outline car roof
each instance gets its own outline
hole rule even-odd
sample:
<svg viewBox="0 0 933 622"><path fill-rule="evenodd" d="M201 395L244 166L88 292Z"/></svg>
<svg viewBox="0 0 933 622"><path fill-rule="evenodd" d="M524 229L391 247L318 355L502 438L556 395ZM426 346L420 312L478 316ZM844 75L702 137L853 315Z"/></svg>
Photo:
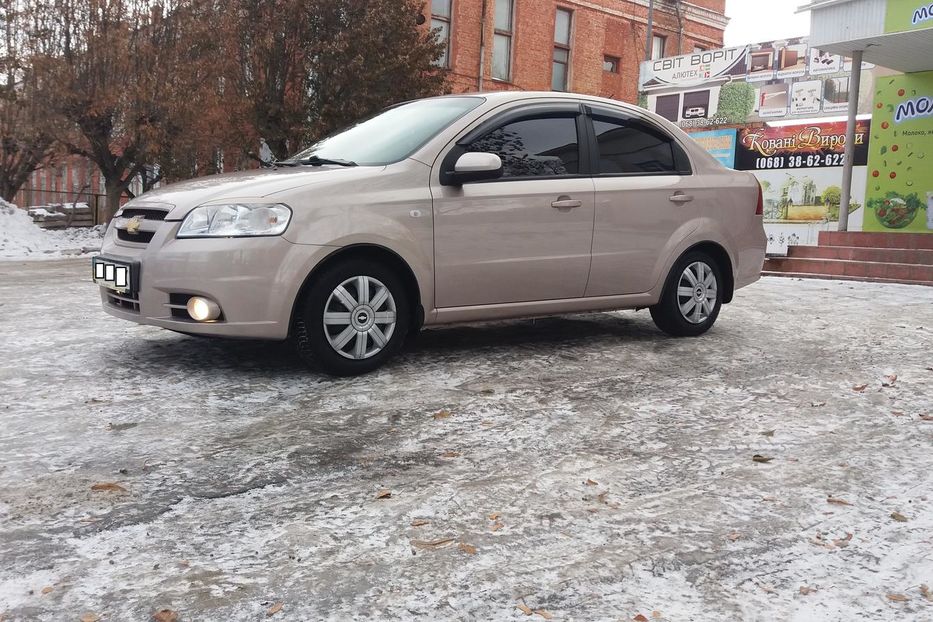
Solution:
<svg viewBox="0 0 933 622"><path fill-rule="evenodd" d="M468 92L446 95L440 97L482 97L491 103L498 103L547 98L545 99L559 100L563 99L577 101L583 100L597 104L601 103L644 112L644 109L622 101L608 98L569 92L545 91L485 91L483 92Z"/></svg>

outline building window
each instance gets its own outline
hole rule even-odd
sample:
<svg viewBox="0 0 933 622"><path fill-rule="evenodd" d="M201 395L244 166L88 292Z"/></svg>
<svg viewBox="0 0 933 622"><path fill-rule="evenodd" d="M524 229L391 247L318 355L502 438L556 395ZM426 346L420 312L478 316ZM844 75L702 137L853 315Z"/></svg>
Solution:
<svg viewBox="0 0 933 622"><path fill-rule="evenodd" d="M707 51L707 48L699 45L694 45L693 50L694 53L701 53Z"/></svg>
<svg viewBox="0 0 933 622"><path fill-rule="evenodd" d="M652 60L662 58L665 56L666 37L662 36L654 35L652 38Z"/></svg>
<svg viewBox="0 0 933 622"><path fill-rule="evenodd" d="M452 0L432 0L432 7L431 24L432 30L438 31L437 33L438 41L443 44L443 51L441 56L435 61L435 65L446 68L449 67L450 53L450 40L452 12Z"/></svg>
<svg viewBox="0 0 933 622"><path fill-rule="evenodd" d="M619 67L620 59L616 57L608 56L604 56L603 69L604 71L612 73L619 73Z"/></svg>
<svg viewBox="0 0 933 622"><path fill-rule="evenodd" d="M555 27L555 44L553 53L552 74L552 91L567 91L569 83L570 51L572 28L572 11L558 8L556 12Z"/></svg>
<svg viewBox="0 0 933 622"><path fill-rule="evenodd" d="M509 80L511 76L511 59L514 13L514 0L495 0L495 21L494 28L492 78L503 80Z"/></svg>

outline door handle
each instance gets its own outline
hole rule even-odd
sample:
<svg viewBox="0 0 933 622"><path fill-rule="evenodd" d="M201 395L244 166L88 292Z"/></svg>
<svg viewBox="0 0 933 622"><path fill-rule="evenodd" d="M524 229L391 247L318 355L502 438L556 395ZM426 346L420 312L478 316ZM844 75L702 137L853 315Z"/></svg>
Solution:
<svg viewBox="0 0 933 622"><path fill-rule="evenodd" d="M678 192L673 195L669 198L671 202L682 204L690 202L694 200L694 196Z"/></svg>
<svg viewBox="0 0 933 622"><path fill-rule="evenodd" d="M560 196L557 200L552 202L551 205L552 208L561 209L566 209L577 208L582 206L582 200L574 200L567 196Z"/></svg>

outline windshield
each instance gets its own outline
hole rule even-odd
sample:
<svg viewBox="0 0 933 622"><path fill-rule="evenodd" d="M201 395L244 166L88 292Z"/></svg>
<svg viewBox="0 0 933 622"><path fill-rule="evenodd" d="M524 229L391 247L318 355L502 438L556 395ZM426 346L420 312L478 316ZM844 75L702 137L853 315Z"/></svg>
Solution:
<svg viewBox="0 0 933 622"><path fill-rule="evenodd" d="M349 161L362 166L379 166L397 162L407 157L440 131L465 114L483 103L483 97L445 97L415 101L394 107L349 127L320 141L288 159L293 162L308 159Z"/></svg>

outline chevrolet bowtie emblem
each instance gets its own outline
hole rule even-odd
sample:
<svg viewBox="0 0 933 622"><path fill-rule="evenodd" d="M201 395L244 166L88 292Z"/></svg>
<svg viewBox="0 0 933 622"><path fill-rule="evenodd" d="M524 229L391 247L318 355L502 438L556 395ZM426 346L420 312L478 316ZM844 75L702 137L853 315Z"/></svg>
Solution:
<svg viewBox="0 0 933 622"><path fill-rule="evenodd" d="M143 219L141 216L135 216L128 220L126 224L126 233L135 235L138 234L140 230L141 223Z"/></svg>

